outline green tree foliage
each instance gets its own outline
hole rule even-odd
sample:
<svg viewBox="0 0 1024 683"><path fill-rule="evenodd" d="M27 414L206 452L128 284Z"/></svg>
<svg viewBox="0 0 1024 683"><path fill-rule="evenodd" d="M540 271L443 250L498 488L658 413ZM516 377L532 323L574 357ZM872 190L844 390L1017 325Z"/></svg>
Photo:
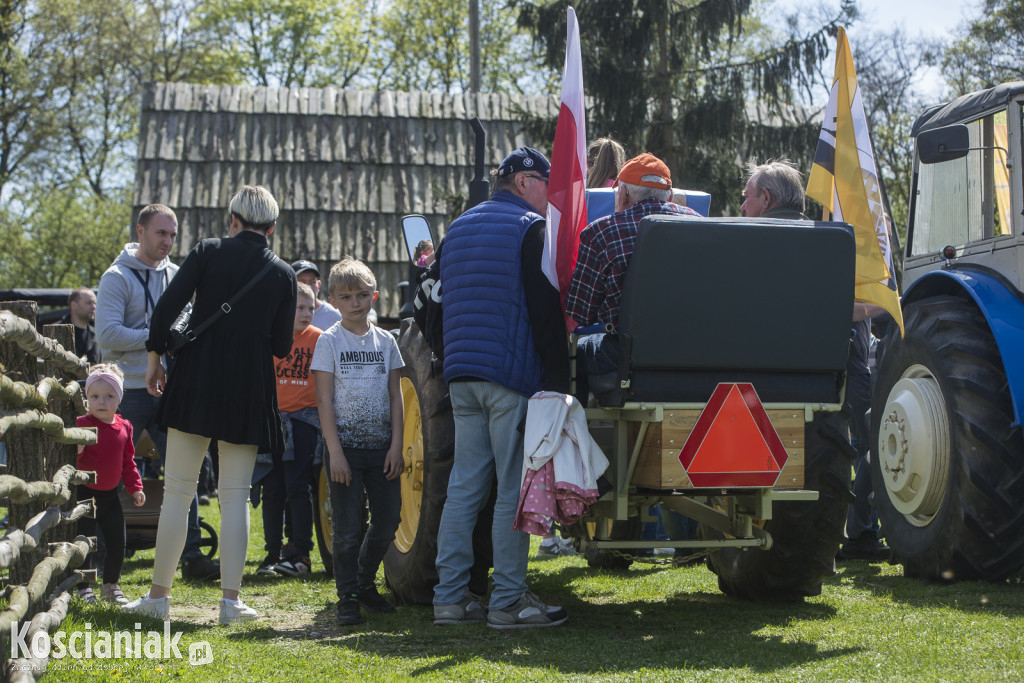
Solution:
<svg viewBox="0 0 1024 683"><path fill-rule="evenodd" d="M6 0L0 3L0 192L4 191L13 176L30 165L35 158L48 147L57 128L56 115L49 103L62 84L61 73L50 68L47 62L52 47L44 36L40 36L31 29L30 22L36 16L29 0Z"/></svg>
<svg viewBox="0 0 1024 683"><path fill-rule="evenodd" d="M1006 82L1024 79L1024 63L1020 60L1024 50L1024 3L1020 0L984 0L979 17L967 23L960 31L958 37L942 56L943 73L954 96L994 86Z"/></svg>
<svg viewBox="0 0 1024 683"><path fill-rule="evenodd" d="M858 83L869 124L876 163L888 200L892 218L902 240L906 233L909 203L910 180L914 151L910 131L915 119L925 107L924 101L915 88L915 81L921 70L929 61L929 51L922 42L909 39L903 30L895 29L860 41L853 46L854 60L858 75Z"/></svg>
<svg viewBox="0 0 1024 683"><path fill-rule="evenodd" d="M792 99L795 86L807 78L829 52L838 16L805 35L792 35L753 55L743 44L747 29L743 19L751 12L750 0L580 0L574 4L580 24L585 89L594 102L589 113L590 131L611 134L621 140L632 154L649 151L669 162L675 185L712 192L713 212L737 211L742 180L738 159L784 155L806 163L812 154L818 126L799 110L784 105ZM519 24L532 32L550 67L560 67L565 56L565 1L542 2L510 0L519 12Z"/></svg>
<svg viewBox="0 0 1024 683"><path fill-rule="evenodd" d="M198 27L227 47L225 55L230 65L244 81L257 85L274 86L349 87L354 83L374 49L374 22L379 10L377 0L358 2L343 0L203 0L198 7Z"/></svg>
<svg viewBox="0 0 1024 683"><path fill-rule="evenodd" d="M432 2L417 0L396 0L390 4L379 25L380 47L371 69L377 88L407 91L463 92L470 90L470 54L468 37L469 3L465 0L436 0ZM515 26L515 14L499 2L480 2L481 89L486 92L540 92L542 87L553 82L555 74L533 50L529 36Z"/></svg>
<svg viewBox="0 0 1024 683"><path fill-rule="evenodd" d="M121 188L99 197L80 185L51 190L41 185L22 195L17 210L9 205L0 209L0 261L0 289L23 287L42 287L65 288L97 285L100 277L129 238L130 198L128 188Z"/></svg>

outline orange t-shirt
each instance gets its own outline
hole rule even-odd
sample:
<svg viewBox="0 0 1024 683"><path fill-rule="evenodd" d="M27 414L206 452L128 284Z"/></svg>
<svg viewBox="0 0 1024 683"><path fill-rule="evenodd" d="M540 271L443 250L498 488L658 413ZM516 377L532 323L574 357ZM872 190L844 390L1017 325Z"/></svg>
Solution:
<svg viewBox="0 0 1024 683"><path fill-rule="evenodd" d="M279 408L281 412L290 413L305 408L316 407L316 394L314 382L310 370L310 366L317 340L322 332L319 328L310 325L294 336L292 348L288 356L283 359L275 359Z"/></svg>

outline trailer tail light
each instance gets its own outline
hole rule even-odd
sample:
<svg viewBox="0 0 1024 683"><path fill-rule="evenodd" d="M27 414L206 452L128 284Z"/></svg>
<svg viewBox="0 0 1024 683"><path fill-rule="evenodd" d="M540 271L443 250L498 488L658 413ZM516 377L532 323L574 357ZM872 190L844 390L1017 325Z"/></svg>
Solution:
<svg viewBox="0 0 1024 683"><path fill-rule="evenodd" d="M752 385L748 383L721 383L716 388L679 453L679 460L695 488L774 487L788 458L787 453Z"/></svg>

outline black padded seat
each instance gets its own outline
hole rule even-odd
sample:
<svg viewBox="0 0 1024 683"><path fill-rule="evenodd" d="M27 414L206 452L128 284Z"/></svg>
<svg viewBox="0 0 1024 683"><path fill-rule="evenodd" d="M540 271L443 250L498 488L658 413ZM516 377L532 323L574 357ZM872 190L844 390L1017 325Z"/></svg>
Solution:
<svg viewBox="0 0 1024 683"><path fill-rule="evenodd" d="M630 388L599 396L601 405L617 406L627 402L706 402L719 381L752 382L762 402L837 402L849 349L853 306L855 245L851 227L843 223L733 218L702 219L679 216L649 216L640 223L636 247L625 278L618 332L623 351L618 379L630 379Z"/></svg>

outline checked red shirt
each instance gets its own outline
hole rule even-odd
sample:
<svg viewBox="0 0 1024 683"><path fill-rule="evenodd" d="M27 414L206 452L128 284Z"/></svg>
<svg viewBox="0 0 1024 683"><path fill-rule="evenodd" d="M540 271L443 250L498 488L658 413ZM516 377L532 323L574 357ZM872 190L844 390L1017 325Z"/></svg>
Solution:
<svg viewBox="0 0 1024 683"><path fill-rule="evenodd" d="M611 323L617 327L624 277L636 243L638 225L645 216L656 214L700 215L689 208L651 198L640 201L625 210L595 221L581 231L577 263L572 275L566 300L566 313L580 325Z"/></svg>

